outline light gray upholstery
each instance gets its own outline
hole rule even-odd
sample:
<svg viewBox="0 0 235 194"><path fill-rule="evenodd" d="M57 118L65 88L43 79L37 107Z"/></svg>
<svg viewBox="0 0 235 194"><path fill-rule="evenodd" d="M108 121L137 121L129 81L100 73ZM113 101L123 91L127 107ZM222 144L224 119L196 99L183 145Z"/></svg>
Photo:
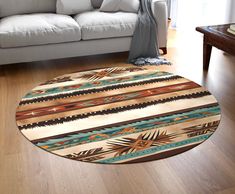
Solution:
<svg viewBox="0 0 235 194"><path fill-rule="evenodd" d="M167 5L165 0L152 0L152 9L154 17L157 22L158 28L158 40L159 48L167 47L167 38L168 26L167 21L168 23L168 18Z"/></svg>
<svg viewBox="0 0 235 194"><path fill-rule="evenodd" d="M46 12L55 13L56 9L56 0L0 0L0 18L2 17L14 15L19 14L38 13L44 13Z"/></svg>
<svg viewBox="0 0 235 194"><path fill-rule="evenodd" d="M124 38L101 39L97 40L93 40L73 42L60 44L52 44L26 47L16 48L0 49L0 64L7 64L14 63L38 61L51 59L55 59L71 57L83 56L99 54L110 53L121 52L128 51L130 46L131 37L122 37Z"/></svg>
<svg viewBox="0 0 235 194"><path fill-rule="evenodd" d="M57 0L56 9L56 13L69 15L76 14L84 12L93 10L93 5L92 7L91 1L87 0Z"/></svg>
<svg viewBox="0 0 235 194"><path fill-rule="evenodd" d="M34 45L39 45L55 43L69 42L73 41L77 41L81 40L81 31L79 26L72 17L66 15L52 14L31 14L27 15L20 15L10 16L2 19L0 23L0 47L3 48L18 47Z"/></svg>
<svg viewBox="0 0 235 194"><path fill-rule="evenodd" d="M133 25L135 16L120 18L112 19L117 26L113 25L110 31L106 33L107 27L93 28L93 26L88 27L89 20L77 21L85 26L86 25L81 32L78 23L70 17L65 15L61 16L56 15L51 17L34 17L37 15L44 15L42 14L34 14L30 15L25 15L2 18L0 21L0 64L6 64L24 62L28 62L44 60L80 56L115 52L128 51L130 47L131 37L133 33L134 29ZM0 16L4 16L19 13L50 12L55 12L56 4L56 0L0 0ZM167 8L165 0L152 0L152 8L154 16L158 24L158 35L159 47L166 47L167 41ZM105 21L98 21L95 17L94 21L90 20L90 24L93 25L93 21L97 24L109 21L102 17L100 18ZM121 21L124 23L119 23L116 21ZM89 39L97 38L94 40L89 40ZM108 25L112 25L111 21ZM80 40L82 36L84 40ZM129 24L133 21L132 25ZM113 38L114 36L119 38Z"/></svg>
<svg viewBox="0 0 235 194"><path fill-rule="evenodd" d="M112 12L121 11L137 13L139 9L140 3L140 1L138 0L124 0L120 1L114 0L103 0L103 2L100 8L100 11Z"/></svg>
<svg viewBox="0 0 235 194"><path fill-rule="evenodd" d="M78 23L81 28L82 34L82 39L84 40L97 39L104 38L117 37L132 36L135 28L135 26L137 19L137 14L133 13L117 12L113 13L109 13L96 11L91 11L93 12L86 12L75 16L75 19Z"/></svg>

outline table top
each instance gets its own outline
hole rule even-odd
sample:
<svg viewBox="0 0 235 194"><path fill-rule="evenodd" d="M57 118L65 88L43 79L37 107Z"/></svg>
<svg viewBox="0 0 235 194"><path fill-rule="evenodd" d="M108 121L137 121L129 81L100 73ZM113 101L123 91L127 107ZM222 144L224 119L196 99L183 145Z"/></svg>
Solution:
<svg viewBox="0 0 235 194"><path fill-rule="evenodd" d="M214 35L226 38L226 39L235 40L235 35L231 34L232 33L227 32L227 30L232 23L228 24L218 25L207 26L197 27L196 30L204 34Z"/></svg>

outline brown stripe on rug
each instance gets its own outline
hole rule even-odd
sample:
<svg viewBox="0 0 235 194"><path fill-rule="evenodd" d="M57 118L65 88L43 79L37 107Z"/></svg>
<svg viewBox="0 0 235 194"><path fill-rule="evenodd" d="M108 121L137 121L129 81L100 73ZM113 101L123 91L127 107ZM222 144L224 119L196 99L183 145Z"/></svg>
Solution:
<svg viewBox="0 0 235 194"><path fill-rule="evenodd" d="M84 133L88 133L94 131L98 131L103 129L106 128L116 127L133 123L138 122L145 120L149 120L154 118L158 118L165 117L176 114L180 114L196 110L218 106L218 103L214 103L210 104L184 109L179 110L175 111L158 114L146 117L139 118L121 122L109 124L110 125L105 125L82 130L75 131L67 133L59 134L60 135L49 136L44 138L36 139L32 140L32 142L36 144L36 143L41 142L47 141L51 139L63 138L64 137L71 136L77 134Z"/></svg>
<svg viewBox="0 0 235 194"><path fill-rule="evenodd" d="M47 101L37 102L29 104L20 105L17 110L20 112L20 111L24 111L30 109L34 109L43 107L47 107L56 105L60 104L64 104L73 102L77 102L79 97L79 99L80 101L89 100L96 98L107 96L122 94L124 94L128 92L134 92L143 90L143 88L147 89L151 89L156 88L156 84L157 83L149 83L141 85L125 88L119 88L108 91L100 92L93 94L86 94L78 96L73 96L65 98L52 99ZM190 81L184 78L182 78L175 80L171 80L160 82L157 85L158 87L162 87L172 85L189 82Z"/></svg>
<svg viewBox="0 0 235 194"><path fill-rule="evenodd" d="M108 104L116 102L120 102L132 99L144 98L149 96L153 96L155 95L171 93L177 91L177 92L191 89L200 87L199 85L193 82L186 82L188 83L183 83L161 87L154 88L141 90L140 91L130 92L126 92L125 94L121 94L108 96L104 96L99 98L95 98L90 100L81 100L64 104L60 104L52 106L49 106L38 108L29 109L24 111L17 111L16 116L16 120L21 120L30 118L43 116L51 114L56 114L69 111L74 110L82 109L95 106ZM33 112L35 114L29 114Z"/></svg>
<svg viewBox="0 0 235 194"><path fill-rule="evenodd" d="M180 92L176 92L175 95L171 95L170 97L164 98L163 99L161 95L158 97L155 96L151 97L142 98L138 100L138 103L136 103L136 100L129 100L125 101L121 104L122 106L117 102L104 105L95 106L91 108L80 109L56 114L37 117L35 117L23 120L17 120L20 129L25 129L38 126L53 125L65 122L73 121L74 120L86 118L92 116L98 115L102 115L116 113L126 111L128 110L139 109L154 105L180 100L187 99L199 98L204 96L208 96L211 94L210 93L199 88L199 89L203 91L195 92L190 92L190 90L185 90L188 91L183 94L179 95ZM174 93L169 93L172 94Z"/></svg>
<svg viewBox="0 0 235 194"><path fill-rule="evenodd" d="M20 104L21 105L33 103L46 101L55 99L68 98L69 98L73 96L78 96L88 94L92 94L94 93L108 91L117 89L126 88L133 86L137 86L145 84L163 82L161 81L166 81L180 79L182 78L179 76L170 76L172 77L162 78L149 79L136 82L118 84L119 85L113 85L97 88L88 89L84 90L73 91L69 91L65 93L61 92L60 94L47 95L40 97L34 97L31 99L27 99L27 98L21 101Z"/></svg>

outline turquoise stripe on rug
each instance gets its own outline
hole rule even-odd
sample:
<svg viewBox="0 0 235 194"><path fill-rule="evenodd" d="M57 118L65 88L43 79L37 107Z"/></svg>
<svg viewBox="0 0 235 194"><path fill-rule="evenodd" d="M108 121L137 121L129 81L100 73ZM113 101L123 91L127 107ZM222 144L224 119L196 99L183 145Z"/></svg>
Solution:
<svg viewBox="0 0 235 194"><path fill-rule="evenodd" d="M118 156L114 158L111 158L103 160L97 161L99 163L114 163L123 160L131 159L131 158L143 156L148 155L152 153L156 154L157 152L162 151L169 149L176 148L190 144L200 142L205 140L209 138L212 134L213 133L204 135L189 139L178 142L165 145L161 146L159 146L147 149L142 151L138 151L133 153L126 154L121 156Z"/></svg>
<svg viewBox="0 0 235 194"><path fill-rule="evenodd" d="M45 96L55 94L60 94L63 92L73 92L88 89L96 89L94 88L109 86L114 84L118 85L127 83L141 80L143 81L147 79L156 78L160 78L166 76L174 76L170 73L166 72L162 73L158 72L153 72L155 73L150 73L132 76L131 75L129 79L124 79L120 80L120 78L105 80L101 80L94 82L87 82L83 84L79 84L80 86L80 87L76 89L72 87L70 89L70 86L61 87L57 87L44 90L44 92L42 93L35 93L31 92L26 95L23 99L25 100L29 98L33 98ZM99 84L96 83L99 82Z"/></svg>
<svg viewBox="0 0 235 194"><path fill-rule="evenodd" d="M82 142L84 143L84 142L88 143L101 141L109 138L105 137L107 138L100 137L94 140L90 140L89 138L91 135L102 134L100 133L110 136L110 138L117 137L133 133L138 133L138 132L150 130L156 128L156 122L162 122L162 124L158 123L157 128L158 128L180 123L187 122L187 120L205 118L205 117L218 115L220 113L220 109L219 106L213 106L215 107L204 108L184 113L172 115L170 116L141 121L117 127L106 128L102 130L89 132L85 133L81 133L73 135L67 135L69 136L63 138L51 139L48 141L42 143L38 143L35 145L42 147L47 146L46 150L53 151L70 147L72 147L78 145ZM116 134L118 133L122 130L129 127L135 127L135 132L131 131L133 132L128 133L128 132L121 134ZM180 119L176 121L175 120L176 118ZM63 144L59 143L63 141ZM206 112L207 114L204 113Z"/></svg>

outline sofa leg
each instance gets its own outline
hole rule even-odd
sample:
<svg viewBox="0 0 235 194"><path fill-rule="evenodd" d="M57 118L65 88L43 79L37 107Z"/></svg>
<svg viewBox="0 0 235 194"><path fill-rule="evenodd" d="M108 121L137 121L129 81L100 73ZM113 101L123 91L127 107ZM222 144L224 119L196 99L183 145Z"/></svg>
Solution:
<svg viewBox="0 0 235 194"><path fill-rule="evenodd" d="M161 47L163 48L160 48L163 52L164 55L167 54L167 48L165 47Z"/></svg>

